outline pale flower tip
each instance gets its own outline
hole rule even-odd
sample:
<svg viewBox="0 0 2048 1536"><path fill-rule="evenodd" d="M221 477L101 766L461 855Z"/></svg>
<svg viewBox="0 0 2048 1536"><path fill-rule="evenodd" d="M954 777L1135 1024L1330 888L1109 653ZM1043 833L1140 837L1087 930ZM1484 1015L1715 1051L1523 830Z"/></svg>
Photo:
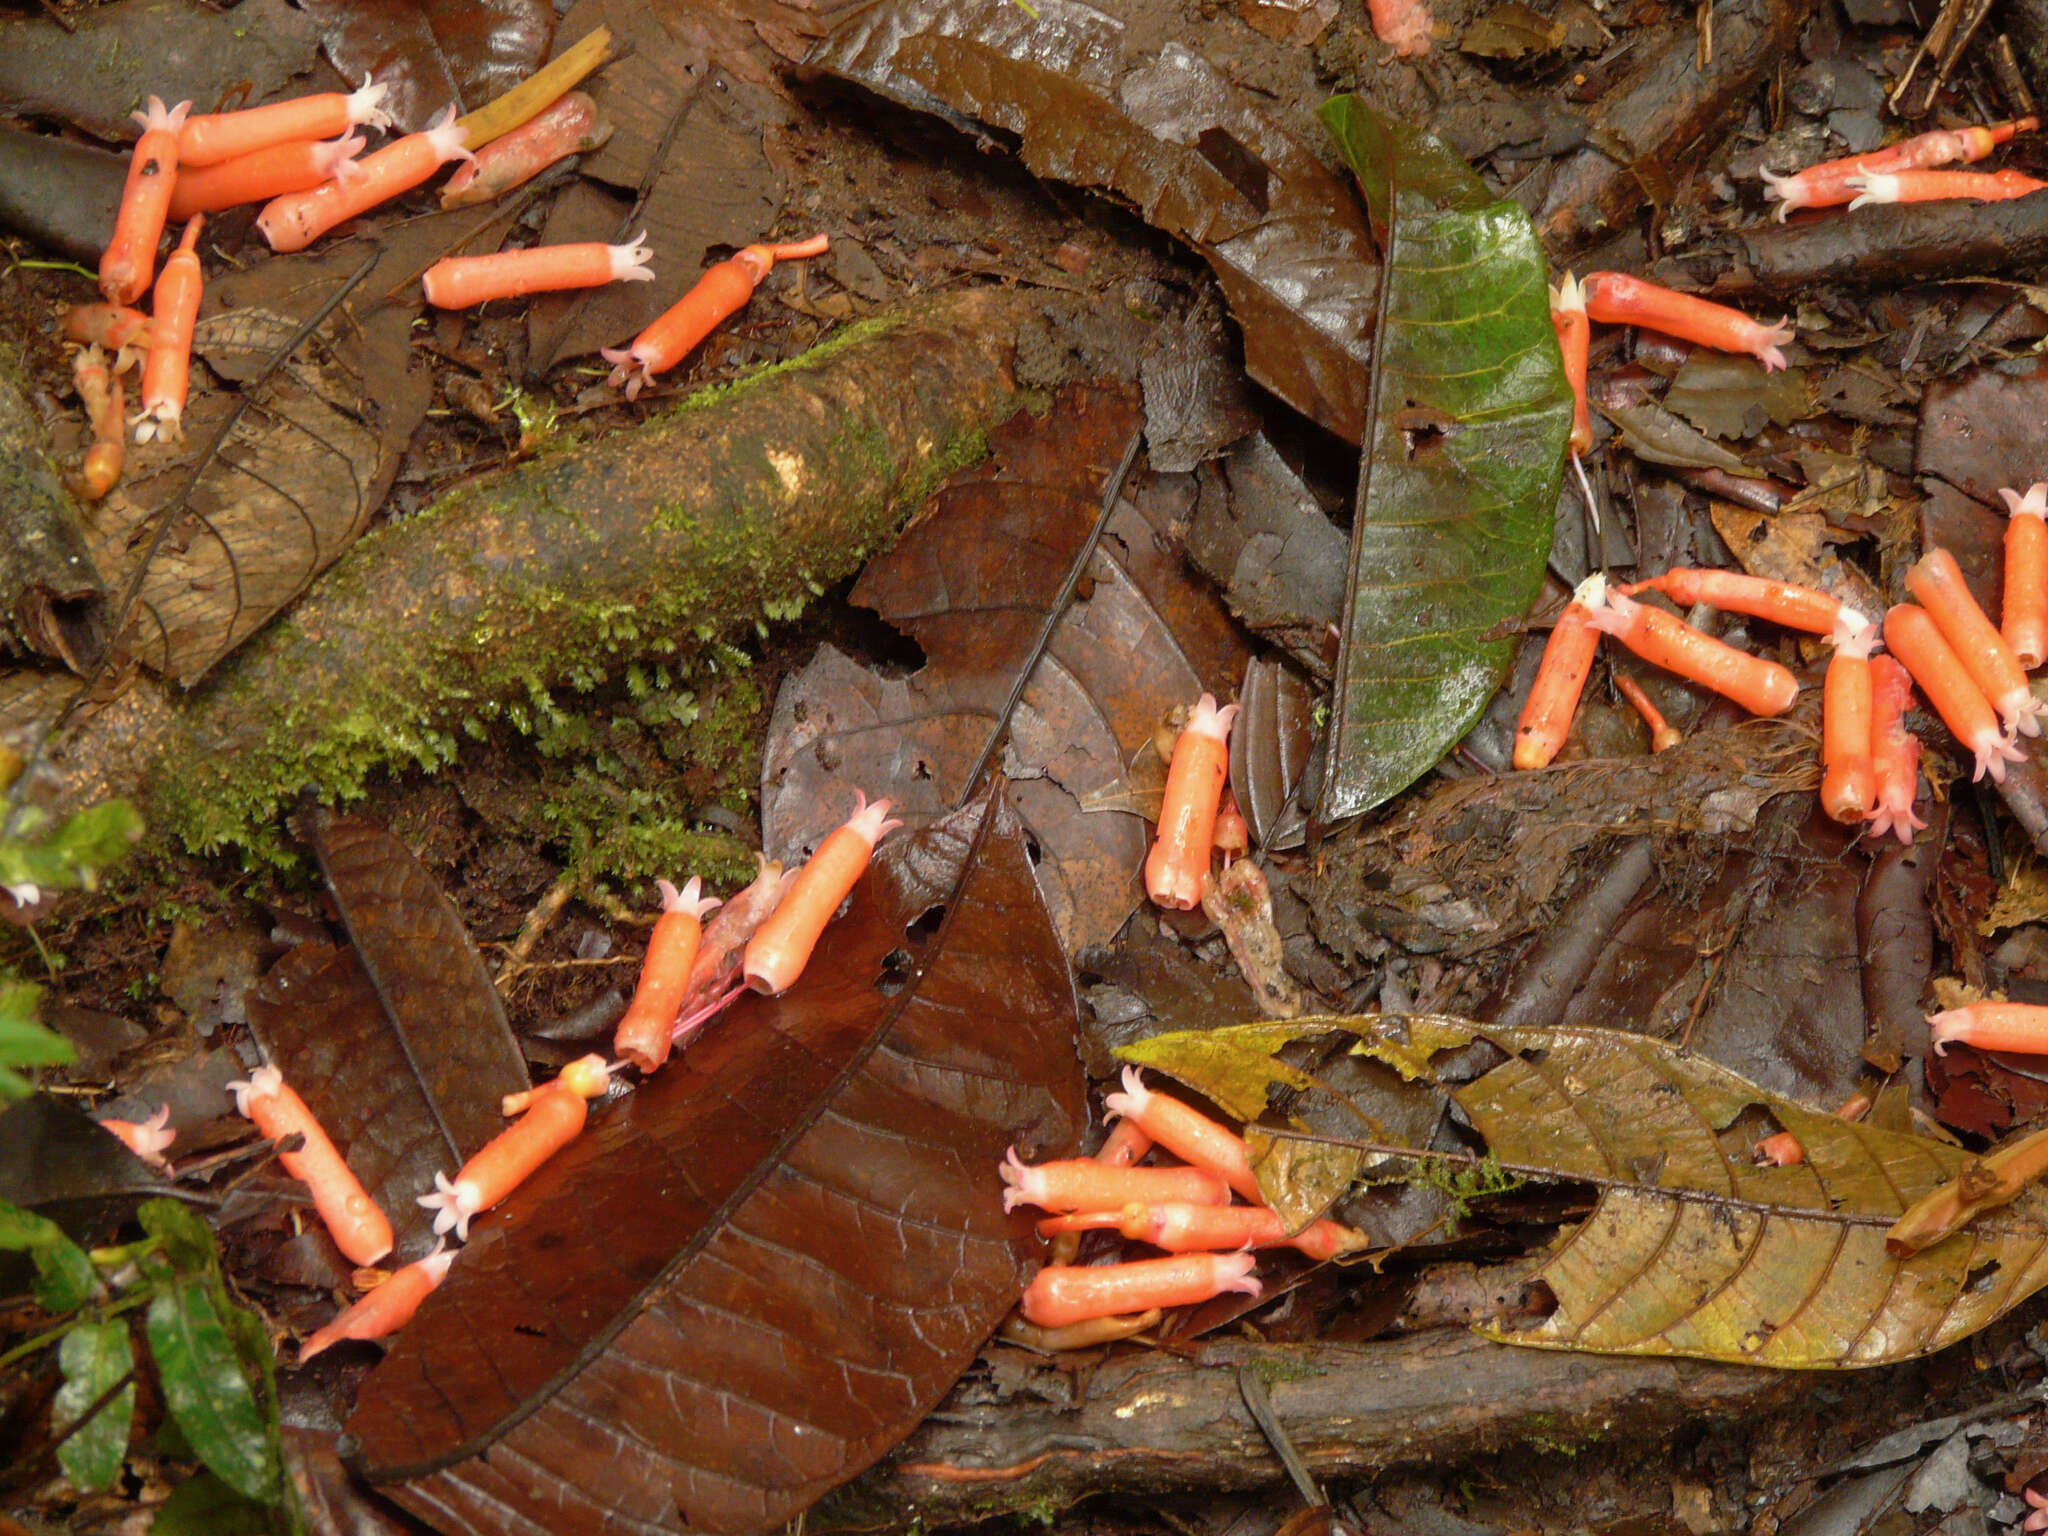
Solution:
<svg viewBox="0 0 2048 1536"><path fill-rule="evenodd" d="M1766 373L1782 370L1788 366L1786 356L1778 345L1764 345L1756 354Z"/></svg>

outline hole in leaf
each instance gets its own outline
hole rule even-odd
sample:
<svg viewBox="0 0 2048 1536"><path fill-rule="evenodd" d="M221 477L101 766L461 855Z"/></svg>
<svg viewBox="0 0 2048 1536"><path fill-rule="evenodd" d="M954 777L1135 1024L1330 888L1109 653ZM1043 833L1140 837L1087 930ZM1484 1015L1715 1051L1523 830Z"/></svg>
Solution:
<svg viewBox="0 0 2048 1536"><path fill-rule="evenodd" d="M901 994L909 983L913 970L914 963L909 953L901 948L891 951L882 961L882 967L873 984L876 991L883 996L892 998Z"/></svg>
<svg viewBox="0 0 2048 1536"><path fill-rule="evenodd" d="M1967 1293L1980 1294L1988 1290L2002 1267L1996 1259L1986 1261L1970 1269L1964 1287Z"/></svg>
<svg viewBox="0 0 2048 1536"><path fill-rule="evenodd" d="M935 936L946 916L947 908L941 903L926 909L905 930L907 940L913 945L925 943Z"/></svg>
<svg viewBox="0 0 2048 1536"><path fill-rule="evenodd" d="M1456 420L1440 412L1412 404L1394 414L1393 424L1402 434L1407 456L1411 462L1426 462L1441 454L1450 434L1457 429Z"/></svg>

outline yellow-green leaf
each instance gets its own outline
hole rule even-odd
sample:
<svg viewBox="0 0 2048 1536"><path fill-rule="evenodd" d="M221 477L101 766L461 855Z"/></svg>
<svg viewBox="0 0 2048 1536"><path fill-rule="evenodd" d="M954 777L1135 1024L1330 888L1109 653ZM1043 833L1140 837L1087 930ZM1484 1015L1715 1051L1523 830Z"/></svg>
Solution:
<svg viewBox="0 0 2048 1536"><path fill-rule="evenodd" d="M1945 1143L1840 1119L1778 1097L1713 1064L1641 1035L1589 1028L1503 1029L1442 1016L1384 1015L1229 1028L1139 1041L1123 1054L1152 1063L1249 1121L1292 1093L1335 1093L1311 1074L1270 1060L1273 1050L1298 1039L1369 1055L1409 1072L1425 1071L1436 1054L1485 1041L1504 1058L1471 1080L1442 1084L1504 1170L1523 1177L1589 1183L1599 1194L1593 1214L1552 1246L1539 1275L1556 1297L1556 1309L1534 1327L1492 1335L1515 1344L1801 1368L1877 1365L1925 1354L1973 1334L2048 1283L2048 1191L2031 1190L1947 1240L1903 1260L1885 1253L1885 1230L1916 1199L1958 1175L1973 1154ZM1756 1167L1734 1122L1754 1105L1802 1141L1803 1164ZM1277 1138L1303 1136L1264 1117ZM1360 1136L1361 1153L1386 1149Z"/></svg>

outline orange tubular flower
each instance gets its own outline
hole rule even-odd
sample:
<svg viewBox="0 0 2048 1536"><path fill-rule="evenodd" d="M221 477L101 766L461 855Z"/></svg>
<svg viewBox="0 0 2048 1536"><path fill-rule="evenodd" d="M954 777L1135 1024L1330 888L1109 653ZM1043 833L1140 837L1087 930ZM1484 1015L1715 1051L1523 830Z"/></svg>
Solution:
<svg viewBox="0 0 2048 1536"><path fill-rule="evenodd" d="M344 1255L360 1267L374 1264L390 1253L394 1234L387 1218L366 1193L327 1134L300 1097L283 1080L279 1068L267 1065L254 1071L248 1080L228 1084L239 1113L253 1121L263 1135L275 1142L296 1134L304 1138L300 1150L280 1153L279 1160L289 1174L309 1186L317 1210Z"/></svg>
<svg viewBox="0 0 2048 1536"><path fill-rule="evenodd" d="M1902 844L1911 844L1914 832L1926 825L1912 810L1917 791L1919 740L1904 726L1904 716L1911 706L1913 681L1904 666L1891 656L1879 655L1870 658L1873 689L1871 749L1876 786L1875 805L1865 830L1875 838L1894 831Z"/></svg>
<svg viewBox="0 0 2048 1536"><path fill-rule="evenodd" d="M793 879L778 906L747 943L743 968L747 984L756 991L777 996L800 977L821 934L868 866L874 847L886 832L903 824L886 818L891 802L885 799L870 804L858 789L856 813L824 841Z"/></svg>
<svg viewBox="0 0 2048 1536"><path fill-rule="evenodd" d="M1925 132L1873 153L1818 163L1788 177L1761 172L1769 196L1781 201L1776 216L1781 221L1798 208L1839 206L1850 202L1858 189L1848 184L1851 179L1871 173L1887 173L1980 160L2018 133L2039 127L2038 119L2031 116L2002 124Z"/></svg>
<svg viewBox="0 0 2048 1536"><path fill-rule="evenodd" d="M2007 763L2023 760L2024 755L2000 729L1994 708L1926 610L1910 604L1899 604L1888 610L1883 627L1885 643L1954 734L1975 756L1974 781L1989 774L1995 782L2003 782Z"/></svg>
<svg viewBox="0 0 2048 1536"><path fill-rule="evenodd" d="M468 308L501 298L600 286L616 281L643 282L654 279L647 262L650 252L643 233L622 246L593 242L533 247L478 256L445 258L427 270L422 279L426 302L438 308Z"/></svg>
<svg viewBox="0 0 2048 1536"><path fill-rule="evenodd" d="M257 219L257 226L274 252L300 251L332 228L423 183L447 160L472 158L450 104L425 131L408 135L353 163L357 173L345 180L330 180L310 190L286 194L272 200Z"/></svg>
<svg viewBox="0 0 2048 1536"><path fill-rule="evenodd" d="M495 1207L556 1152L578 1137L587 1119L587 1101L602 1095L609 1077L602 1057L591 1053L568 1064L556 1079L530 1092L506 1096L505 1114L525 1113L472 1157L451 1183L444 1172L436 1172L436 1193L418 1197L420 1206L435 1211L434 1229L438 1235L454 1230L458 1239L466 1241L469 1222L474 1215Z"/></svg>
<svg viewBox="0 0 2048 1536"><path fill-rule="evenodd" d="M1215 824L1222 789L1228 774L1228 736L1239 706L1217 707L1212 695L1203 693L1173 747L1155 838L1144 867L1147 894L1158 905L1189 911L1200 904L1200 880L1208 870L1215 839Z"/></svg>
<svg viewBox="0 0 2048 1536"><path fill-rule="evenodd" d="M143 444L158 436L168 442L182 441L182 410L188 396L191 344L205 282L195 248L204 217L195 214L188 223L178 248L166 262L155 287L153 320L156 336L144 363L142 382L142 409L136 420L136 441Z"/></svg>
<svg viewBox="0 0 2048 1536"><path fill-rule="evenodd" d="M2048 482L2036 482L2023 494L2003 487L1998 491L2008 507L2009 520L2004 541L2003 599L2001 632L2022 667L2030 671L2048 660Z"/></svg>
<svg viewBox="0 0 2048 1536"><path fill-rule="evenodd" d="M1040 1270L1026 1289L1020 1307L1026 1320L1041 1327L1062 1327L1100 1317L1137 1313L1150 1308L1197 1304L1229 1291L1259 1296L1261 1283L1251 1274L1256 1262L1250 1253L1226 1254L1185 1254L1159 1259L1091 1267L1048 1266Z"/></svg>
<svg viewBox="0 0 2048 1536"><path fill-rule="evenodd" d="M160 99L152 95L146 111L132 114L144 130L133 152L113 235L101 257L98 286L105 297L114 304L131 305L151 286L157 249L167 217L178 169L176 136L190 109L189 101L167 110Z"/></svg>
<svg viewBox="0 0 2048 1536"><path fill-rule="evenodd" d="M1642 659L1731 698L1754 714L1772 716L1789 709L1798 692L1798 681L1784 666L1733 648L1653 606L1639 603L1611 589L1601 604L1591 609L1591 621L1597 629L1613 635Z"/></svg>
<svg viewBox="0 0 2048 1536"><path fill-rule="evenodd" d="M285 143L335 138L360 125L389 130L393 122L380 106L389 89L385 84L370 84L351 94L320 93L238 111L187 117L178 131L178 160L185 166L209 166Z"/></svg>
<svg viewBox="0 0 2048 1536"><path fill-rule="evenodd" d="M1675 568L1632 585L1627 591L1658 590L1687 607L1702 603L1721 610L1763 618L1785 627L1824 636L1833 635L1842 604L1824 592L1796 584L1719 569Z"/></svg>
<svg viewBox="0 0 2048 1536"><path fill-rule="evenodd" d="M1137 1067L1127 1066L1122 1074L1123 1092L1109 1094L1104 1101L1107 1116L1134 1119L1157 1143L1187 1163L1221 1177L1232 1189L1255 1204L1265 1204L1243 1138L1180 1100L1148 1089Z"/></svg>
<svg viewBox="0 0 2048 1536"><path fill-rule="evenodd" d="M97 345L79 351L74 358L74 383L93 432L93 441L85 453L78 473L66 482L82 500L97 501L104 498L118 481L125 463L125 392L119 378Z"/></svg>
<svg viewBox="0 0 2048 1536"><path fill-rule="evenodd" d="M64 313L62 332L65 340L84 346L97 346L116 354L134 345L149 346L154 338L149 317L137 310L119 304L97 303L70 306ZM121 371L127 363L119 363L114 371Z"/></svg>
<svg viewBox="0 0 2048 1536"><path fill-rule="evenodd" d="M1432 44L1432 19L1425 0L1369 0L1369 14L1376 37L1401 57L1416 57L1428 53Z"/></svg>
<svg viewBox="0 0 2048 1536"><path fill-rule="evenodd" d="M1831 819L1844 824L1863 822L1874 813L1877 784L1871 755L1873 695L1870 655L1876 636L1876 625L1851 608L1842 608L1833 640L1836 649L1825 676L1823 710L1823 760L1825 771L1821 792L1822 806Z"/></svg>
<svg viewBox="0 0 2048 1536"><path fill-rule="evenodd" d="M1573 274L1567 271L1561 283L1550 288L1551 317L1562 357L1565 375L1573 391L1574 411L1570 447L1572 454L1585 455L1594 443L1586 392L1590 331L1583 293Z"/></svg>
<svg viewBox="0 0 2048 1536"><path fill-rule="evenodd" d="M1041 1237L1067 1231L1115 1229L1128 1239L1176 1253L1290 1246L1319 1261L1370 1247L1370 1240L1362 1233L1327 1219L1319 1219L1291 1237L1279 1213L1263 1205L1216 1206L1169 1202L1131 1202L1118 1210L1085 1212L1050 1218L1038 1224Z"/></svg>
<svg viewBox="0 0 2048 1536"><path fill-rule="evenodd" d="M1580 285L1589 318L1602 323L1634 324L1717 350L1754 355L1769 372L1787 366L1780 346L1793 338L1794 332L1787 324L1765 325L1732 308L1684 294L1621 273L1603 271L1591 273Z"/></svg>
<svg viewBox="0 0 2048 1536"><path fill-rule="evenodd" d="M2043 706L2034 698L2023 668L2013 650L1977 604L1952 554L1938 547L1929 551L1906 572L1906 588L1927 612L1960 659L1972 680L1996 709L2008 733L2037 737L2041 728L2037 717Z"/></svg>
<svg viewBox="0 0 2048 1536"><path fill-rule="evenodd" d="M1055 1212L1120 1209L1131 1202L1167 1202L1224 1205L1230 1200L1229 1187L1218 1174L1198 1167L1125 1167L1096 1158L1062 1159L1036 1165L1023 1163L1012 1146L1000 1171L1005 1184L1004 1207L1006 1212L1024 1204Z"/></svg>
<svg viewBox="0 0 2048 1536"><path fill-rule="evenodd" d="M1616 671L1610 674L1614 685L1643 721L1650 733L1652 753L1660 753L1679 745L1682 739L1681 734L1667 722L1645 691L1631 678L1624 673Z"/></svg>
<svg viewBox="0 0 2048 1536"><path fill-rule="evenodd" d="M1847 178L1846 185L1857 193L1849 205L1852 210L1873 204L1912 203L1957 199L1989 202L2017 199L2048 187L2048 183L2029 177L2009 168L1990 174L1932 170L1904 170L1890 173L1872 172Z"/></svg>
<svg viewBox="0 0 2048 1536"><path fill-rule="evenodd" d="M443 186L439 199L444 209L483 203L515 188L567 156L599 148L610 137L610 128L599 124L595 102L584 92L571 91L526 123L476 150L474 159L460 167Z"/></svg>
<svg viewBox="0 0 2048 1536"><path fill-rule="evenodd" d="M701 941L701 917L721 904L717 899L700 897L700 881L694 876L680 892L666 880L657 881L664 907L651 935L636 991L615 1032L614 1052L646 1074L662 1065L671 1047L672 1033Z"/></svg>
<svg viewBox="0 0 2048 1536"><path fill-rule="evenodd" d="M176 1138L176 1132L168 1128L169 1106L166 1102L147 1121L139 1123L112 1117L98 1120L100 1127L119 1139L137 1157L160 1171L168 1171L168 1162L163 1154Z"/></svg>
<svg viewBox="0 0 2048 1536"><path fill-rule="evenodd" d="M641 331L629 347L601 349L601 356L615 367L607 382L612 387L624 386L628 400L633 400L654 375L675 366L725 319L742 308L777 261L823 255L830 245L822 233L804 242L780 245L753 244L744 248L733 257L710 268L679 301Z"/></svg>
<svg viewBox="0 0 2048 1536"><path fill-rule="evenodd" d="M1548 765L1565 743L1597 651L1599 632L1592 623L1592 607L1605 600L1606 579L1597 573L1582 582L1555 622L1531 690L1518 719L1512 765L1519 770L1534 770Z"/></svg>
<svg viewBox="0 0 2048 1536"><path fill-rule="evenodd" d="M440 1285L457 1254L438 1245L431 1254L389 1276L328 1323L309 1336L300 1349L299 1360L301 1364L342 1340L375 1340L388 1337L409 1322L426 1296Z"/></svg>
<svg viewBox="0 0 2048 1536"><path fill-rule="evenodd" d="M353 160L367 142L359 135L350 135L328 142L296 141L272 146L208 166L181 169L170 205L169 216L176 221L253 202L266 202L286 194L313 189L330 180L355 175Z"/></svg>
<svg viewBox="0 0 2048 1536"><path fill-rule="evenodd" d="M1928 1015L1935 1054L1945 1055L1948 1044L1960 1042L1985 1050L2048 1055L2048 1006L1982 1001Z"/></svg>

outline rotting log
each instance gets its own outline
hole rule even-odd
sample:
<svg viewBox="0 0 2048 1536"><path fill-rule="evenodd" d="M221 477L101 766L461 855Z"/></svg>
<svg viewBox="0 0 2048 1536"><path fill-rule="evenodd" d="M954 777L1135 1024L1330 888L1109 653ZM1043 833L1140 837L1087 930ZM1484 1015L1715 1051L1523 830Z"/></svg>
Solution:
<svg viewBox="0 0 2048 1536"><path fill-rule="evenodd" d="M985 453L985 432L1020 403L1010 367L1018 325L1038 300L991 289L960 293L861 324L792 361L688 399L663 417L478 479L419 515L366 535L291 611L188 694L170 698L146 679L78 718L50 755L68 801L140 791L153 831L172 834L197 851L262 841L278 809L309 788L325 799L354 797L376 770L449 762L461 738L531 708L547 691L795 613L858 566L945 475Z"/></svg>
<svg viewBox="0 0 2048 1536"><path fill-rule="evenodd" d="M1099 1492L1144 1496L1246 1490L1281 1485L1287 1475L1245 1406L1238 1378L1241 1365L1259 1374L1281 1425L1316 1476L1370 1475L1394 1465L1459 1464L1529 1442L1564 1448L1612 1440L1648 1445L1680 1428L1763 1412L1809 1393L1822 1377L1674 1359L1635 1358L1519 1348L1466 1332L1436 1332L1361 1345L1271 1345L1235 1340L1206 1343L1194 1359L1165 1352L1120 1351L1086 1372L1045 1360L1032 1369L1017 1350L998 1374L1007 1391L972 1376L890 1457L811 1512L812 1528L940 1526L1018 1512L1045 1513Z"/></svg>
<svg viewBox="0 0 2048 1536"><path fill-rule="evenodd" d="M103 640L104 583L90 553L77 509L49 455L41 421L11 363L0 360L0 629L24 650L59 660L82 673L98 660Z"/></svg>

